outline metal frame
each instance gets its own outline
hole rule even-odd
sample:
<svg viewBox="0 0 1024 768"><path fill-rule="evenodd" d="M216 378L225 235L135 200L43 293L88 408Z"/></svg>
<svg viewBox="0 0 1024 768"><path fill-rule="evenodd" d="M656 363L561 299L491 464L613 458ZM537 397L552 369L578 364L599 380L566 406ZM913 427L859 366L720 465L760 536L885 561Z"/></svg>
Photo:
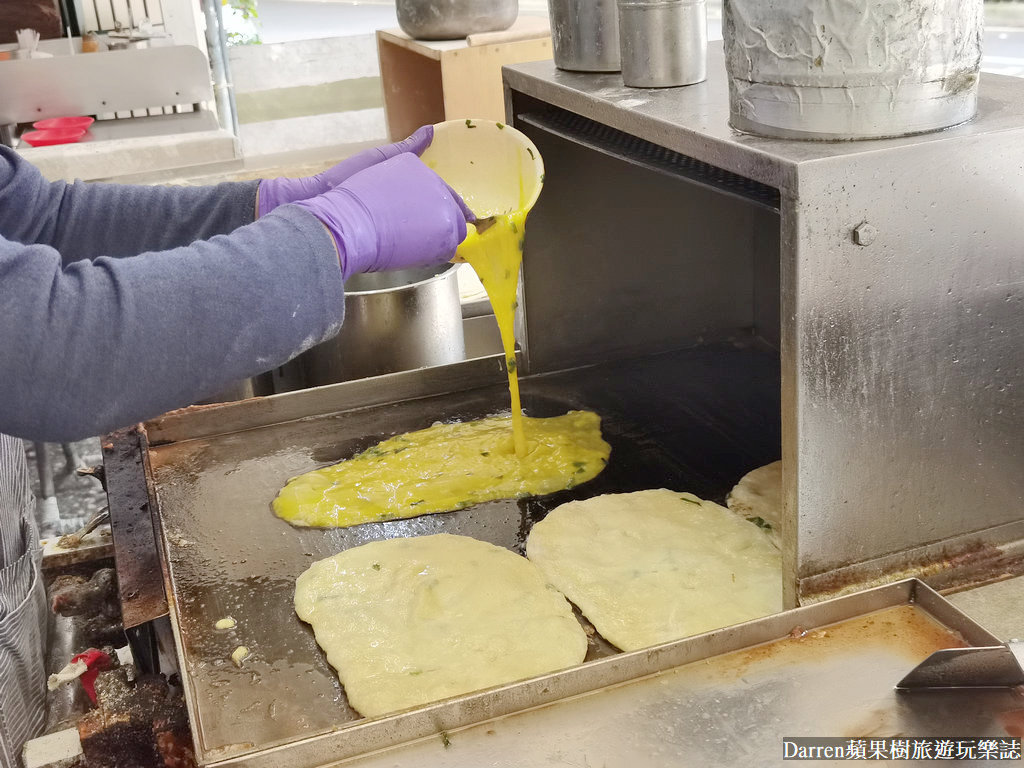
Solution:
<svg viewBox="0 0 1024 768"><path fill-rule="evenodd" d="M282 744L256 753L218 759L216 754L200 755L201 765L229 768L312 768L329 765L391 747L614 686L705 659L784 638L796 629L810 630L897 605L915 603L937 621L955 631L972 645L992 645L1000 642L918 580L909 580L786 612L762 619L639 651L615 655L560 672L452 699L400 714L356 722L335 731Z"/></svg>
<svg viewBox="0 0 1024 768"><path fill-rule="evenodd" d="M200 105L213 99L209 66L201 51L193 46L170 46L93 53L79 56L57 56L47 59L26 59L0 62L0 127L68 115L101 115L180 105Z"/></svg>
<svg viewBox="0 0 1024 768"><path fill-rule="evenodd" d="M746 136L729 127L728 87L721 46L710 49L708 81L682 89L648 90L624 88L618 75L588 75L559 71L548 61L505 68L509 121L529 134L538 114L569 113L779 192L779 216L749 223L722 214L720 192L678 197L679 220L643 218L649 202L624 199L614 220L596 220L602 236L582 239L579 220L554 217L563 197L541 195L528 227L523 302L527 366L550 365L573 340L564 334L586 334L585 351L574 356L575 365L638 348L650 352L744 333L736 307L705 319L702 327L669 301L672 279L685 274L706 306L728 306L715 265L723 253L735 262L734 245L717 245L707 234L730 237L737 226L752 226L755 248L777 245L785 534L784 563L787 606L915 573L949 584L983 581L1024 570L1024 371L1019 334L1024 315L1024 263L1019 254L1018 209L1024 205L1024 191L1013 170L1024 164L1024 80L984 74L976 120L946 131L898 139L854 142L798 142ZM656 242L652 228L664 239L682 238L674 267L666 257L651 271L645 259L623 252L614 232L638 232L645 242ZM581 303L549 301L536 286L564 286L565 275L586 276L587 302L600 310L586 314ZM736 273L738 292L769 285L770 271L758 278L756 265ZM584 190L591 196L615 194L621 171ZM588 150L595 164L607 155L582 136L572 146ZM693 222L692 205L705 206L704 220L680 233L677 221ZM657 338L634 333L643 320L658 317ZM706 236L699 249L684 250L694 235ZM546 153L546 167L553 168L561 159ZM694 280L694 264L707 265ZM624 169L636 160L623 154Z"/></svg>
<svg viewBox="0 0 1024 768"><path fill-rule="evenodd" d="M217 406L200 406L173 413L146 425L150 486L159 506L157 520L166 563L165 578L177 648L199 754L206 763L263 751L281 740L336 727L339 733L362 733L363 724L347 705L335 673L327 666L312 637L292 613L291 592L295 577L314 559L376 538L446 531L471 536L520 552L531 524L559 503L600 493L675 485L678 477L702 478L694 488L708 497L720 498L749 457L772 449L739 440L736 413L763 414L762 404L747 402L748 386L717 388L709 396L702 376L691 381L692 401L705 404L696 414L677 402L679 372L728 365L769 386L778 378L770 358L753 349L734 349L726 359L701 348L645 360L528 377L522 381L524 403L533 415L553 415L571 408L591 408L602 414L604 435L613 446L613 459L596 481L541 498L490 502L457 512L332 531L292 529L269 513L269 501L289 476L366 446L378 436L420 428L438 419L477 418L507 406L507 381L498 356ZM717 453L736 457L709 465L704 451L673 435L703 434L718 444ZM252 658L237 670L227 658L239 643L251 648ZM634 402L630 397L637 379L649 380L650 402ZM269 721L249 715L272 698L277 712ZM614 651L596 636L587 658L600 658ZM217 632L215 622L227 614L239 622L230 633ZM325 701L325 706L308 712L310 699ZM761 423L759 433L772 434L771 424Z"/></svg>
<svg viewBox="0 0 1024 768"><path fill-rule="evenodd" d="M119 586L123 625L127 631L169 614L169 605L164 585L164 563L155 518L158 514L158 501L150 480L147 437L144 431L136 427L114 433L104 438L102 447L110 521Z"/></svg>

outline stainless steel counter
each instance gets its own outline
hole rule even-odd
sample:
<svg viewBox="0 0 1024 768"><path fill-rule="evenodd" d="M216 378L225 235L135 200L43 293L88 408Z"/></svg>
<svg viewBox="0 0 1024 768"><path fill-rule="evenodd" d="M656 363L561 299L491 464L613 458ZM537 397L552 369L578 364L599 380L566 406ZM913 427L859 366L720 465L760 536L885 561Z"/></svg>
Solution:
<svg viewBox="0 0 1024 768"><path fill-rule="evenodd" d="M700 660L640 679L506 717L498 718L336 765L370 768L515 766L529 768L611 766L627 768L662 768L685 765L733 767L782 766L782 737L825 737L876 739L886 737L940 736L1005 737L1024 729L1024 700L1007 692L979 692L898 694L891 686L934 646L955 644L914 607L909 614L890 609L830 626L828 630ZM834 765L828 762L807 761L812 765Z"/></svg>
<svg viewBox="0 0 1024 768"><path fill-rule="evenodd" d="M624 88L619 76L562 72L546 61L505 68L510 121L529 135L544 155L548 181L527 228L524 279L525 351L531 372L570 358L577 365L638 349L651 352L745 328L773 343L773 316L781 355L785 581L788 606L907 574L945 579L946 587L1024 570L1024 282L1019 210L1024 209L1024 79L982 75L977 119L949 130L895 140L827 143L771 140L731 130L722 49L711 48L707 82L683 88L654 90ZM586 293L564 290L585 275Z"/></svg>
<svg viewBox="0 0 1024 768"><path fill-rule="evenodd" d="M520 768L620 766L662 768L681 765L780 766L782 736L880 737L907 734L907 717L916 733L940 734L943 720L955 722L957 735L984 736L992 727L970 694L929 694L917 699L904 699L899 717L877 700L864 719L845 719L873 694L866 682L889 668L894 679L907 666L900 651L883 642L865 645L865 655L830 670L826 676L810 681L796 675L772 682L763 672L746 678L740 693L721 685L734 660L722 657L712 665L695 664L613 689L448 733L447 738L433 737L343 764L363 768L446 768L514 765ZM1003 641L1024 636L1024 579L1020 577L949 596L952 603ZM1024 733L1024 700L986 694L981 699L1007 707L994 736ZM835 763L810 761L802 764L827 766Z"/></svg>
<svg viewBox="0 0 1024 768"><path fill-rule="evenodd" d="M950 602L1005 642L1024 638L1024 577L1017 577L949 595Z"/></svg>
<svg viewBox="0 0 1024 768"><path fill-rule="evenodd" d="M798 191L798 167L802 164L885 151L1020 128L1024 114L1024 82L1016 78L991 75L981 76L978 117L971 122L946 130L898 139L828 142L769 139L738 132L729 126L728 84L721 41L709 44L707 81L682 88L645 89L625 87L619 73L600 74L578 73L558 70L550 59L504 67L505 82L510 89L528 94L547 103L555 104L621 131L786 192Z"/></svg>

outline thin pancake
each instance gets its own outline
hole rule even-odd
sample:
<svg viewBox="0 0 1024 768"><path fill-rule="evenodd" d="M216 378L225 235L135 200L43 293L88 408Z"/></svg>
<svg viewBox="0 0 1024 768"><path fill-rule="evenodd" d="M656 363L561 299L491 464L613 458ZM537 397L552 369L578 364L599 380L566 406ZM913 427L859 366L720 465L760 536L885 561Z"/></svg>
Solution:
<svg viewBox="0 0 1024 768"><path fill-rule="evenodd" d="M587 638L565 598L547 584L533 564L508 550L467 537L441 534L430 536L382 540L357 547L313 564L296 582L295 609L300 618L313 626L316 639L337 671L352 706L364 716L372 717L580 664L586 654Z"/></svg>
<svg viewBox="0 0 1024 768"><path fill-rule="evenodd" d="M781 555L760 528L739 518L722 507L689 494L660 489L624 494L611 494L563 504L534 526L527 542L527 556L540 568L549 582L574 602L607 640L623 650L635 650L782 611Z"/></svg>

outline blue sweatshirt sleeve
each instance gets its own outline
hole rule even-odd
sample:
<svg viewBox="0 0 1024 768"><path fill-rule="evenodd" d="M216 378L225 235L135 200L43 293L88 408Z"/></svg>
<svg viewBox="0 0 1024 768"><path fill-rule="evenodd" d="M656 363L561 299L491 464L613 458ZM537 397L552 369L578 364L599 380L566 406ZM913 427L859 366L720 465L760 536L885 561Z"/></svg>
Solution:
<svg viewBox="0 0 1024 768"><path fill-rule="evenodd" d="M254 220L258 182L226 183L205 187L139 186L59 181L47 182L35 167L23 161L13 150L0 146L0 233L8 239L27 244L47 244L57 249L65 263L98 256L121 257L178 247L219 234L227 234ZM25 215L12 215L20 209Z"/></svg>
<svg viewBox="0 0 1024 768"><path fill-rule="evenodd" d="M110 431L209 396L233 382L273 368L338 331L343 315L343 288L336 250L329 234L315 217L298 207L284 206L255 222L234 228L252 217L253 195L237 193L246 185L231 185L225 194L216 188L169 188L154 196L150 188L107 185L96 188L76 183L73 194L61 193L18 159L4 153L0 167L0 245L0 432L36 440L67 441ZM119 237L152 250L137 252L120 244ZM133 231L109 232L113 224Z"/></svg>

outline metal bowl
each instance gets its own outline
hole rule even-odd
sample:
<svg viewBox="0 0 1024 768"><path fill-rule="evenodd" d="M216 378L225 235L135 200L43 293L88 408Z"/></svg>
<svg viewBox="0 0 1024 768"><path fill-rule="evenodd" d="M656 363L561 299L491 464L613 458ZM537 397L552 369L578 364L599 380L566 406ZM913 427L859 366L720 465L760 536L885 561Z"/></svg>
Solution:
<svg viewBox="0 0 1024 768"><path fill-rule="evenodd" d="M405 33L416 39L429 40L463 39L468 35L477 33L503 31L513 24L518 14L518 0L397 0L396 8L399 25Z"/></svg>
<svg viewBox="0 0 1024 768"><path fill-rule="evenodd" d="M464 340L457 274L458 265L446 264L439 267L355 275L346 282L345 317L341 330L337 336L312 348L300 357L307 386L317 386L404 370L456 362L464 359Z"/></svg>

